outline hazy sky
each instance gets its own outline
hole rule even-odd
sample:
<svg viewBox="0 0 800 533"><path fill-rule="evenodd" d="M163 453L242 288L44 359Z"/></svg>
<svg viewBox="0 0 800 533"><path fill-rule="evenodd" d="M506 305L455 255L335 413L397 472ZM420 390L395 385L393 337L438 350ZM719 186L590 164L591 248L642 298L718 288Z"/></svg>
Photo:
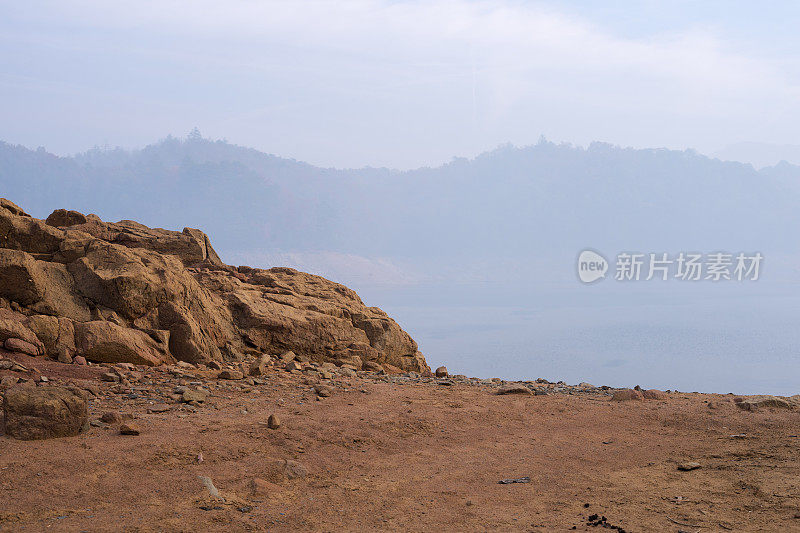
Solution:
<svg viewBox="0 0 800 533"><path fill-rule="evenodd" d="M204 135L323 165L412 167L443 162L455 155L469 156L503 143L530 144L542 134L553 140L582 144L595 140L640 147L696 148L707 153L740 140L800 145L800 45L796 33L800 15L798 2L712 1L568 2L433 0L279 1L140 1L6 2L0 5L0 139L67 155L100 144L140 147L170 133L181 136L197 125Z"/></svg>

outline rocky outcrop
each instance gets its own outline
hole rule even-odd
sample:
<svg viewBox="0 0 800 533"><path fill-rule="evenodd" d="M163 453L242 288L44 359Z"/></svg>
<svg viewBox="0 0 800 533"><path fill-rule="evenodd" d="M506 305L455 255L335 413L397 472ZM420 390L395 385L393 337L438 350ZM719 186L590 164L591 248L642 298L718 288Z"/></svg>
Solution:
<svg viewBox="0 0 800 533"><path fill-rule="evenodd" d="M8 200L0 199L0 340L17 339L8 344L67 362L77 355L96 362L126 362L151 365L181 361L201 363L292 351L319 362L328 361L360 368L368 362L413 371L430 370L412 338L381 310L365 306L354 291L326 279L287 268L261 269L224 265L202 231L186 227L182 232L150 228L132 221L108 223L94 215L58 209L44 221L32 217Z"/></svg>
<svg viewBox="0 0 800 533"><path fill-rule="evenodd" d="M756 395L747 397L738 397L734 398L734 403L741 409L748 411L756 411L765 408L794 409L800 405L800 395L787 398L768 395Z"/></svg>

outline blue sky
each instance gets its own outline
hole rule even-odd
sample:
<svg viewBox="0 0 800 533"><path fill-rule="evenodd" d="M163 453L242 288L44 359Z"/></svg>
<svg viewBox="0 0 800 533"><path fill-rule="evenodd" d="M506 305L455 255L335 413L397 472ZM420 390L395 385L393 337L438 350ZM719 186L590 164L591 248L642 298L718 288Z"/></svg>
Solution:
<svg viewBox="0 0 800 533"><path fill-rule="evenodd" d="M542 133L552 140L585 144L595 139L635 147L695 148L707 153L741 141L800 145L800 87L796 31L800 10L795 2L672 1L668 2L550 2L439 0L420 2L369 0L331 2L300 0L285 2L143 1L135 2L17 2L0 5L0 139L66 154L103 144L139 147L168 134L183 135L195 126L208 136L323 165L414 167L472 155L506 142L520 145L534 143Z"/></svg>

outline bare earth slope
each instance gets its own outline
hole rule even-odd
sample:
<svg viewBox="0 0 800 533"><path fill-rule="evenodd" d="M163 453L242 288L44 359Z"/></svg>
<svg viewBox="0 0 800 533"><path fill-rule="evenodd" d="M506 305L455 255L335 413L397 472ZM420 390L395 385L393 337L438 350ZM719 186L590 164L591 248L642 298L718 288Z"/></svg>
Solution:
<svg viewBox="0 0 800 533"><path fill-rule="evenodd" d="M59 209L44 221L28 216L12 202L0 201L0 531L620 531L800 531L800 398L748 397L628 390L538 381L513 383L448 375L442 367L434 378L415 342L382 310L365 306L353 291L322 278L284 268L258 269L223 265L204 233L188 228L180 232L148 228L132 221L107 223L94 216Z"/></svg>
<svg viewBox="0 0 800 533"><path fill-rule="evenodd" d="M196 363L239 360L291 350L319 363L330 361L360 369L366 363L419 372L429 370L413 339L379 308L366 307L355 292L335 282L287 268L258 269L223 265L203 231L187 228L180 232L149 228L133 221L103 222L97 216L58 209L44 221L36 219L8 200L0 199L0 342L13 337L29 344L15 347L27 353L46 354L68 363L77 355L94 362L123 362L151 365L181 361Z"/></svg>
<svg viewBox="0 0 800 533"><path fill-rule="evenodd" d="M131 371L113 367L83 367L14 355L13 359L39 372L0 371L0 376L49 375L51 382L72 382L93 391L89 413L94 425L79 436L40 441L0 440L0 531L529 531L604 530L603 523L627 531L800 531L800 422L796 409L761 406L749 411L736 406L732 396L668 393L663 400L611 401L607 390L540 383L522 385L538 394L496 395L499 384L483 380L421 378L416 374L392 376L371 372L321 379L317 373L268 369L262 377L236 381L216 379L209 370L173 367L141 368ZM120 435L118 420L105 425L97 420L105 412L115 412L141 432L138 436ZM179 403L180 387L210 391L204 402ZM98 375L111 369L124 377L121 383L98 381ZM220 494L214 498L198 476L207 476ZM280 417L280 428L270 429L267 423L270 413ZM682 472L677 465L691 460L701 468ZM526 477L530 483L498 484L498 480Z"/></svg>

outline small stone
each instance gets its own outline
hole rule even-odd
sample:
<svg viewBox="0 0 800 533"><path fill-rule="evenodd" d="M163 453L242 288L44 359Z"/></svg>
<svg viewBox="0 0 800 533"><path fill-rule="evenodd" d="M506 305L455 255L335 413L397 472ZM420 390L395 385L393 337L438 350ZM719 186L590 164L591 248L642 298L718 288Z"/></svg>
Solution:
<svg viewBox="0 0 800 533"><path fill-rule="evenodd" d="M261 376L266 374L266 370L270 361L269 355L262 355L253 362L250 366L248 372L250 376Z"/></svg>
<svg viewBox="0 0 800 533"><path fill-rule="evenodd" d="M167 404L156 404L148 408L148 412L153 413L161 413L169 411L172 408Z"/></svg>
<svg viewBox="0 0 800 533"><path fill-rule="evenodd" d="M649 389L642 392L644 399L651 400L667 400L668 398L666 393L660 390L656 389Z"/></svg>
<svg viewBox="0 0 800 533"><path fill-rule="evenodd" d="M72 360L72 364L80 365L83 366L87 365L87 362L84 356L75 356Z"/></svg>
<svg viewBox="0 0 800 533"><path fill-rule="evenodd" d="M122 417L119 412L113 411L109 411L111 412L106 412L101 416L100 420L107 424L118 424L122 422Z"/></svg>
<svg viewBox="0 0 800 533"><path fill-rule="evenodd" d="M218 362L213 360L206 363L206 367L216 370L220 370L222 369L222 365Z"/></svg>
<svg viewBox="0 0 800 533"><path fill-rule="evenodd" d="M285 366L286 371L290 372L302 370L303 366L298 363L294 361L290 361L292 362L288 362Z"/></svg>
<svg viewBox="0 0 800 533"><path fill-rule="evenodd" d="M10 360L6 359L2 359L4 360L0 360L0 370L8 370L12 368L14 364L14 362Z"/></svg>
<svg viewBox="0 0 800 533"><path fill-rule="evenodd" d="M295 360L296 356L293 351L287 351L285 352L279 356L280 361L284 363L287 363Z"/></svg>
<svg viewBox="0 0 800 533"><path fill-rule="evenodd" d="M265 497L282 490L282 487L276 484L260 478L254 478L249 481L248 486L249 491L255 496Z"/></svg>
<svg viewBox="0 0 800 533"><path fill-rule="evenodd" d="M109 372L102 373L100 377L102 381L109 382L115 382L115 383L120 381L120 377L115 373Z"/></svg>
<svg viewBox="0 0 800 533"><path fill-rule="evenodd" d="M644 400L644 396L642 392L632 389L624 389L615 392L612 396L611 401L628 401L633 400L640 401Z"/></svg>
<svg viewBox="0 0 800 533"><path fill-rule="evenodd" d="M314 388L317 395L321 397L329 397L332 395L333 391L330 387L323 385L319 385Z"/></svg>
<svg viewBox="0 0 800 533"><path fill-rule="evenodd" d="M439 366L435 371L435 376L438 378L444 378L448 377L448 371L446 367L444 366Z"/></svg>
<svg viewBox="0 0 800 533"><path fill-rule="evenodd" d="M284 464L284 471L287 478L290 479L303 478L307 476L307 469L303 465L298 462L291 460L286 460Z"/></svg>
<svg viewBox="0 0 800 533"><path fill-rule="evenodd" d="M274 414L271 414L268 418L268 427L271 429L277 429L281 426L281 422L278 416Z"/></svg>
<svg viewBox="0 0 800 533"><path fill-rule="evenodd" d="M681 463L677 466L678 470L683 471L690 471L695 470L701 468L700 464L696 462L683 462L685 463Z"/></svg>
<svg viewBox="0 0 800 533"><path fill-rule="evenodd" d="M92 427L96 427L105 429L109 427L110 426L106 423L98 419L96 419L89 422Z"/></svg>
<svg viewBox="0 0 800 533"><path fill-rule="evenodd" d="M194 402L202 403L206 401L209 393L204 390L198 390L186 389L182 394L181 400L185 403Z"/></svg>
<svg viewBox="0 0 800 533"><path fill-rule="evenodd" d="M508 384L502 386L498 388L496 394L500 395L517 394L525 394L529 395L533 393L529 388L523 385L519 384Z"/></svg>
<svg viewBox="0 0 800 533"><path fill-rule="evenodd" d="M218 379L233 380L240 380L244 378L243 372L235 370L225 369L220 372L217 376Z"/></svg>
<svg viewBox="0 0 800 533"><path fill-rule="evenodd" d="M357 374L355 370L347 366L343 366L337 369L338 374L344 377L353 378L357 376Z"/></svg>
<svg viewBox="0 0 800 533"><path fill-rule="evenodd" d="M120 425L120 435L140 435L140 429L132 423L124 423Z"/></svg>

